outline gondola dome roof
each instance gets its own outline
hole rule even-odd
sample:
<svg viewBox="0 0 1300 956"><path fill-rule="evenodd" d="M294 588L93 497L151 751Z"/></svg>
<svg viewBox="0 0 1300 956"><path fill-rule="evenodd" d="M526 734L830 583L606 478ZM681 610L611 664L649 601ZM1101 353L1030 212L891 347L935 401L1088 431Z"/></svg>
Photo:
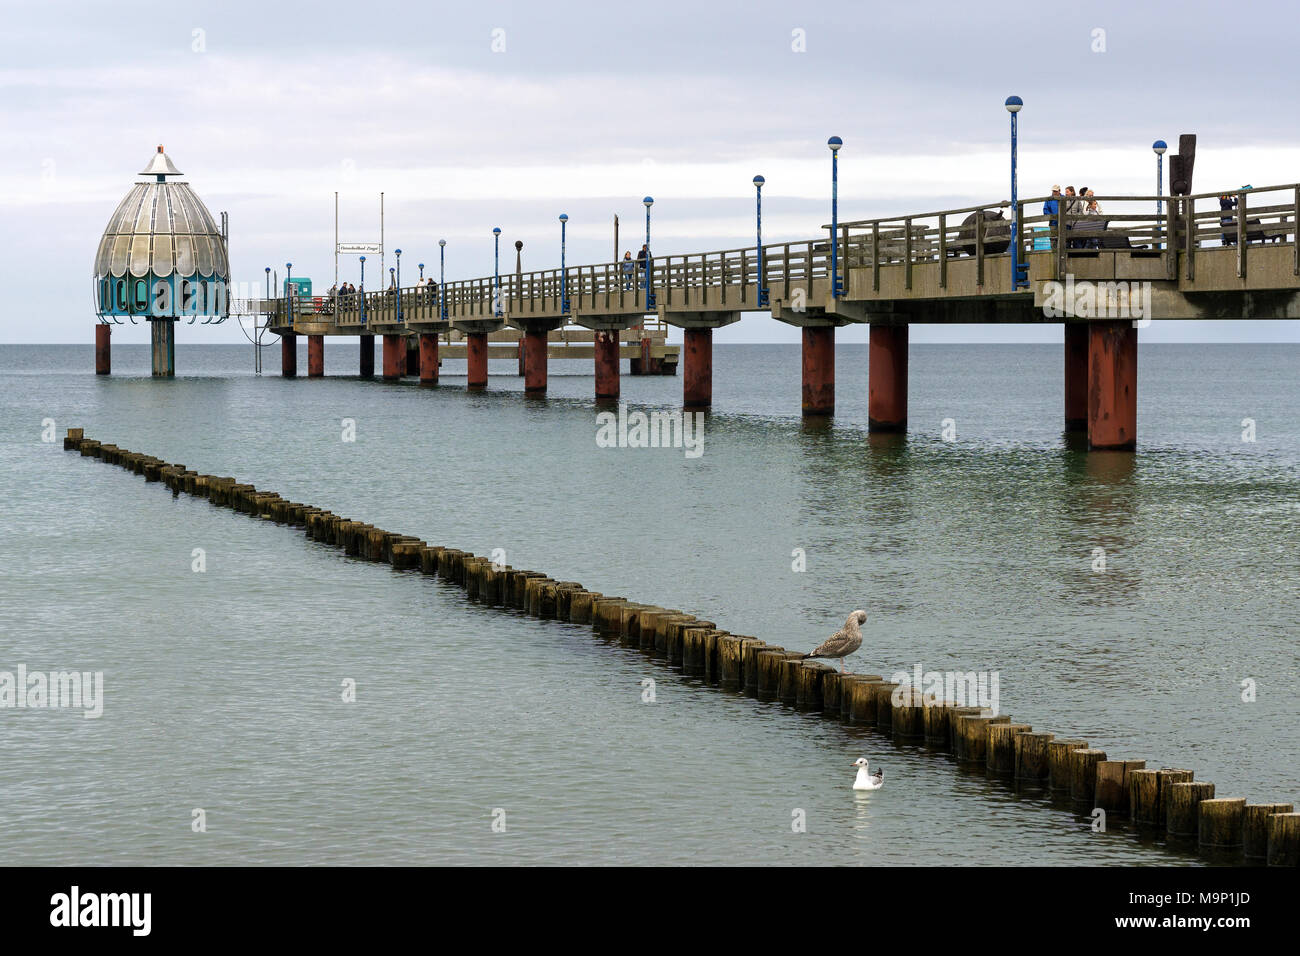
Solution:
<svg viewBox="0 0 1300 956"><path fill-rule="evenodd" d="M156 153L140 175L155 177L155 181L135 183L114 212L100 242L95 264L95 277L148 276L166 277L173 274L185 278L192 276L229 278L229 270L225 243L218 225L207 208L186 182L168 182L167 177L182 175L160 145Z"/></svg>

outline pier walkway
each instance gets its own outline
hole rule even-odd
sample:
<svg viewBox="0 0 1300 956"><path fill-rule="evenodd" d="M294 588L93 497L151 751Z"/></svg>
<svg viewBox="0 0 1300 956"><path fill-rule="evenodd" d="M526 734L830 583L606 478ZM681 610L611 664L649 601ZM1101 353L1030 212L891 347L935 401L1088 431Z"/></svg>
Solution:
<svg viewBox="0 0 1300 956"><path fill-rule="evenodd" d="M1162 319L1300 319L1300 243L1296 242L1300 184L1180 196L1100 196L1101 215L1071 214L1063 201L1052 216L1037 213L1049 197L995 203L914 215L842 222L811 239L707 252L659 255L629 273L620 261L448 281L438 291L425 287L324 298L290 296L263 303L273 330L284 336L284 374L296 374L296 334L308 335L310 372L322 375L324 335L362 335L361 374L367 375L367 336L383 335L385 378L415 372L407 357L407 338L419 337L421 381L436 382L440 345L463 345L472 389L487 386L488 341L494 336L520 342L526 390L545 391L547 357L572 344L591 345L597 398L618 397L620 356L634 358L633 372L676 371L676 348L665 343L664 325L683 328L683 402L688 407L709 406L712 398L712 330L738 321L743 312L766 311L776 320L802 328L802 408L805 415L829 415L834 409L834 328L850 324L869 324L868 413L872 431L906 430L908 329L911 323L1063 323L1065 327L1065 430L1086 430L1090 449L1135 448L1138 328Z"/></svg>

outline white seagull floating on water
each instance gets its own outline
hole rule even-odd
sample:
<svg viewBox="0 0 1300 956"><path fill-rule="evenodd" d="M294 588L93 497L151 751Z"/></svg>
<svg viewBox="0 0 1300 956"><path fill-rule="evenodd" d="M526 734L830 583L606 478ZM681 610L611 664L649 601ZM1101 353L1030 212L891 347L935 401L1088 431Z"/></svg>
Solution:
<svg viewBox="0 0 1300 956"><path fill-rule="evenodd" d="M877 790L883 787L883 770L878 769L873 774L869 774L869 764L867 758L861 757L852 765L858 767L857 775L852 788L858 790Z"/></svg>

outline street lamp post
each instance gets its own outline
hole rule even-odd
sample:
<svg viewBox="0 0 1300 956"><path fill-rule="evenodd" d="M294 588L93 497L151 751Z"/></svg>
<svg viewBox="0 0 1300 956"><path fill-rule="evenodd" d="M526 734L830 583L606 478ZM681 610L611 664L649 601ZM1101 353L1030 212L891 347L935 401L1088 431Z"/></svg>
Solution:
<svg viewBox="0 0 1300 956"><path fill-rule="evenodd" d="M1017 164L1017 115L1023 106L1023 100L1018 96L1012 95L1007 98L1004 105L1010 115L1011 133L1011 216L1010 237L1013 289L1017 289L1028 285L1027 275L1022 275L1020 260L1019 223Z"/></svg>
<svg viewBox="0 0 1300 956"><path fill-rule="evenodd" d="M292 327L293 312L292 309L293 302L291 289L293 289L291 271L292 267L292 263L286 263L286 275L285 292L287 308L288 324L291 329Z"/></svg>
<svg viewBox="0 0 1300 956"><path fill-rule="evenodd" d="M652 255L650 249L650 226L651 210L654 200L652 196L644 196L643 201L646 211L646 255L644 263L645 279L645 301L644 306L647 311L655 307L654 295L651 291L651 273Z"/></svg>
<svg viewBox="0 0 1300 956"><path fill-rule="evenodd" d="M752 181L756 189L756 254L757 306L762 307L768 306L768 291L765 286L762 237L761 230L761 189L765 182L765 178L761 175L755 175Z"/></svg>
<svg viewBox="0 0 1300 956"><path fill-rule="evenodd" d="M499 227L494 227L493 231L494 241L494 316L499 317L501 314L500 291L499 264L499 239L501 231Z"/></svg>
<svg viewBox="0 0 1300 956"><path fill-rule="evenodd" d="M440 317L444 322L447 319L445 297L445 253L446 239L439 239L440 255L440 271L439 294L440 307L439 311Z"/></svg>
<svg viewBox="0 0 1300 956"><path fill-rule="evenodd" d="M366 256L362 255L359 257L360 265L360 285L359 292L361 299L361 320L363 327L366 322L366 310L364 280L364 272Z"/></svg>
<svg viewBox="0 0 1300 956"><path fill-rule="evenodd" d="M558 216L561 227L561 313L566 316L569 311L569 303L567 291L566 246L566 235L568 216L562 213Z"/></svg>
<svg viewBox="0 0 1300 956"><path fill-rule="evenodd" d="M1168 147L1164 140L1156 140L1152 147L1157 159L1156 222L1156 233L1159 238L1162 221L1162 202L1160 198L1163 190L1163 156ZM1161 250L1162 244L1157 240L1156 248Z"/></svg>
<svg viewBox="0 0 1300 956"><path fill-rule="evenodd" d="M838 152L842 145L842 139L837 136L833 136L828 139L827 145L832 153L832 208L831 241L832 296L838 298L843 292L838 270Z"/></svg>
<svg viewBox="0 0 1300 956"><path fill-rule="evenodd" d="M403 321L402 297L401 291L400 272L400 264L401 248L395 249L396 259L396 289L398 313L398 322Z"/></svg>

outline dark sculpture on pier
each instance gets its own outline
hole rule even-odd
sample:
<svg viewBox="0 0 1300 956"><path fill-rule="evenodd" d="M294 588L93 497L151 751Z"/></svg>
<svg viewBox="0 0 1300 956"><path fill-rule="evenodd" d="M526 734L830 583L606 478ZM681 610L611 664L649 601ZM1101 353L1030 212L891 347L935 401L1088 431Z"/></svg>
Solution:
<svg viewBox="0 0 1300 956"><path fill-rule="evenodd" d="M955 248L958 254L975 255L977 251L976 222L979 215L983 214L985 223L984 227L983 250L985 254L997 254L1006 252L1010 246L1010 235L1011 221L1005 217L1003 210L984 209L970 214L964 219L958 234L959 241Z"/></svg>

